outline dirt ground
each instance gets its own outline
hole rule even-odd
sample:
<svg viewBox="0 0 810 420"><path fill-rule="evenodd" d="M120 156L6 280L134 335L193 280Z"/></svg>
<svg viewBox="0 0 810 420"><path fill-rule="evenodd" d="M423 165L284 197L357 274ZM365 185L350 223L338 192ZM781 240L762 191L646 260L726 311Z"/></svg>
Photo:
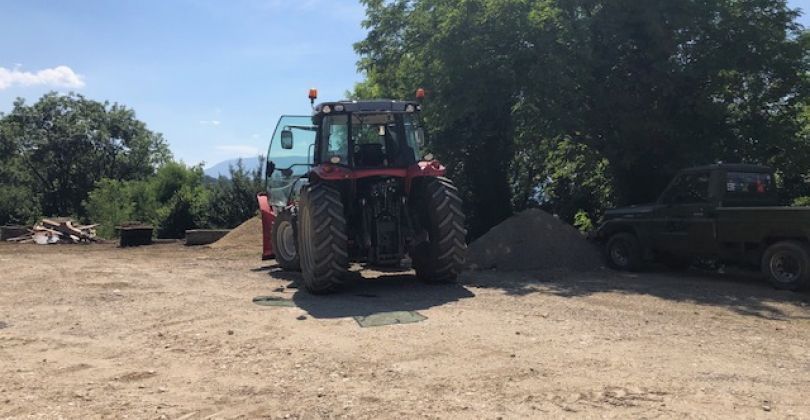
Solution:
<svg viewBox="0 0 810 420"><path fill-rule="evenodd" d="M387 273L360 282L351 291L319 298L288 286L297 275L281 272L252 253L186 247L172 244L121 250L111 245L47 246L0 244L0 417L79 418L372 418L679 417L810 418L810 295L777 291L756 278L689 273L625 275L604 271L588 274L544 273L467 273L459 285L424 286L406 273ZM352 317L393 310L417 311L428 318L420 323L361 328ZM271 295L290 297L297 307L269 307L253 304L254 296Z"/></svg>

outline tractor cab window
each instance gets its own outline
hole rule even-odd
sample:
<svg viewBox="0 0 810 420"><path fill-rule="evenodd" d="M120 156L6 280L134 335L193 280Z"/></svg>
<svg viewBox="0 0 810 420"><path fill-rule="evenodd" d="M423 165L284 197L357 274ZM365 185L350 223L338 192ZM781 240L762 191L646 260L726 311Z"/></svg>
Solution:
<svg viewBox="0 0 810 420"><path fill-rule="evenodd" d="M313 146L315 141L317 129L310 116L282 116L277 125L268 150L267 159L267 169L274 169L265 173L271 204L275 206L285 206L292 192L301 187L300 178L307 173L312 162ZM292 135L292 143L290 148L284 148L281 141L282 131Z"/></svg>
<svg viewBox="0 0 810 420"><path fill-rule="evenodd" d="M709 198L710 174L706 172L698 173L684 173L675 178L672 183L662 196L661 202L667 204L691 204L708 202Z"/></svg>
<svg viewBox="0 0 810 420"><path fill-rule="evenodd" d="M349 160L348 151L349 146L348 129L348 115L336 115L325 117L322 124L322 137L325 148L321 161L337 163L348 164Z"/></svg>
<svg viewBox="0 0 810 420"><path fill-rule="evenodd" d="M415 114L378 113L354 113L341 115L332 115L324 117L321 128L322 150L320 161L347 164L360 168L387 167L407 167L419 160L419 148L423 142L423 133Z"/></svg>

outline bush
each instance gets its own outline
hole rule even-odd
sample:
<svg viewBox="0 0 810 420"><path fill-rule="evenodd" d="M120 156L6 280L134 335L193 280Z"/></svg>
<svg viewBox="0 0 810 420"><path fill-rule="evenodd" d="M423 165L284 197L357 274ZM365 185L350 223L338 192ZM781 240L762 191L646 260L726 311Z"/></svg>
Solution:
<svg viewBox="0 0 810 420"><path fill-rule="evenodd" d="M256 198L256 193L263 190L263 182L261 170L246 171L240 159L235 167L230 167L230 179L221 177L208 186L210 193L209 205L207 209L208 221L212 226L222 228L233 228L255 215L258 209ZM260 161L264 160L260 157Z"/></svg>
<svg viewBox="0 0 810 420"><path fill-rule="evenodd" d="M158 209L156 221L158 236L162 238L184 238L186 230L207 227L205 216L208 194L201 186L183 185L179 190L175 192L167 203Z"/></svg>
<svg viewBox="0 0 810 420"><path fill-rule="evenodd" d="M805 207L810 206L810 196L802 196L794 199L793 203L792 201L792 206L797 207Z"/></svg>
<svg viewBox="0 0 810 420"><path fill-rule="evenodd" d="M185 230L207 226L207 218L205 214L208 206L208 194L202 184L202 169L198 167L187 167L181 163L172 162L159 168L154 176L142 181L125 181L105 179L98 182L84 205L93 223L100 223L99 234L103 237L112 237L116 235L115 227L123 222L136 220L154 225L160 237L173 238L183 238Z"/></svg>
<svg viewBox="0 0 810 420"><path fill-rule="evenodd" d="M95 223L99 223L100 225L97 230L98 234L102 237L109 238L116 236L115 226L125 221L139 219L135 215L135 202L133 199L131 182L106 179L104 179L96 183L95 189L90 192L87 201L83 204L90 218Z"/></svg>
<svg viewBox="0 0 810 420"><path fill-rule="evenodd" d="M574 226L582 232L586 233L592 230L594 226L592 221L588 213L583 210L578 210L574 217Z"/></svg>

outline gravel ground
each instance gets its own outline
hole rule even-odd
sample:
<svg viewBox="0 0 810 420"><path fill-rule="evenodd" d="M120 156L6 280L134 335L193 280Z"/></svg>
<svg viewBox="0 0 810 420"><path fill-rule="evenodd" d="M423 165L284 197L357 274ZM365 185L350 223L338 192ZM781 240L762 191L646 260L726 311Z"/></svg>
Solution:
<svg viewBox="0 0 810 420"><path fill-rule="evenodd" d="M810 310L808 294L775 291L759 279L734 276L709 276L696 273L623 275L610 272L485 272L465 274L460 285L430 286L418 283L409 273L371 273L352 290L328 297L314 297L289 286L297 274L280 272L271 262L258 261L256 252L187 248L173 243L127 250L108 246L33 246L0 244L0 417L79 418L368 418L681 417L810 418ZM416 311L428 318L420 323L360 328L352 317L395 310ZM292 299L297 307L269 307L253 304L253 298L264 294Z"/></svg>

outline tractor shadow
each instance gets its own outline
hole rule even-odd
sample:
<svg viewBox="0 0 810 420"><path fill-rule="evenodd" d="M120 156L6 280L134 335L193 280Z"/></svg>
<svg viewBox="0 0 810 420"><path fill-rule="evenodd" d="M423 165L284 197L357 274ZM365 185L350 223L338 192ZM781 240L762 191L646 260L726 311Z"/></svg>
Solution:
<svg viewBox="0 0 810 420"><path fill-rule="evenodd" d="M459 284L427 284L418 280L413 273L400 272L362 272L352 272L349 286L339 293L321 296L310 294L302 287L294 293L292 299L296 306L304 310L312 317L318 319L329 319L371 315L383 312L424 310L475 296L471 291ZM300 273L276 272L273 277L289 280L300 284Z"/></svg>
<svg viewBox="0 0 810 420"><path fill-rule="evenodd" d="M548 271L542 272L504 272L494 271L465 272L461 278L461 283L473 287L499 289L510 295L523 296L537 293L567 298L585 297L605 293L616 293L626 295L645 295L672 301L692 303L703 306L721 307L742 315L774 320L810 319L810 293L778 290L771 286L760 274L738 270L722 273L693 269L677 272L655 267L639 273L624 273L606 269L589 272Z"/></svg>

